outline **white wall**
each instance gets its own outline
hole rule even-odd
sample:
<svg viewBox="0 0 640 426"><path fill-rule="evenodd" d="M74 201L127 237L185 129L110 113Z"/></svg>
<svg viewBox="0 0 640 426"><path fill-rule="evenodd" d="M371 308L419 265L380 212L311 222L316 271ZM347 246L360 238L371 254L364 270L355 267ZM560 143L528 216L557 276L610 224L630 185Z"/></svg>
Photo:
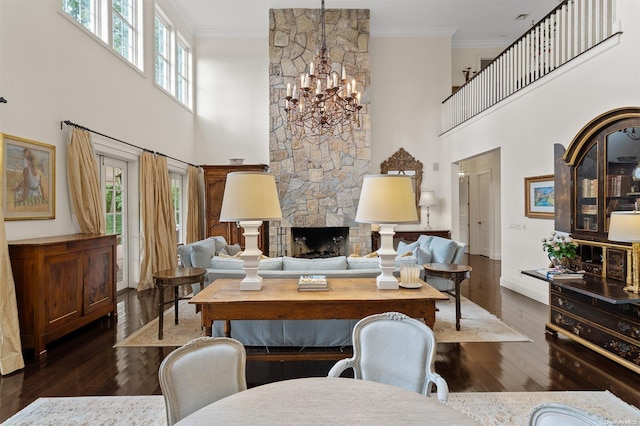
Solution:
<svg viewBox="0 0 640 426"><path fill-rule="evenodd" d="M145 0L145 12L146 45L144 73L138 71L60 14L57 9L60 2L51 0L1 0L0 5L0 94L8 100L8 104L0 104L0 132L50 144L56 146L56 216L55 220L5 221L8 240L78 232L71 220L66 172L67 127L61 130L60 121L69 120L110 136L190 162L195 161L193 114L154 85L152 52L153 32L153 2Z"/></svg>
<svg viewBox="0 0 640 426"><path fill-rule="evenodd" d="M246 164L269 164L269 51L267 38L224 38L202 37L197 40L198 53L196 71L199 76L197 88L198 97L196 107L197 111L195 137L199 164L227 164L229 158L244 158Z"/></svg>
<svg viewBox="0 0 640 426"><path fill-rule="evenodd" d="M501 154L501 178L502 273L501 284L543 302L547 302L547 284L542 281L522 276L520 270L544 267L548 262L541 246L541 240L553 231L553 220L531 219L524 217L524 177L553 174L553 143L560 143L567 146L578 131L591 120L602 113L618 107L640 105L640 57L637 53L640 49L640 3L633 0L618 0L618 5L624 33L583 55L504 102L442 136L440 140L441 158L448 157L455 162L499 147ZM457 217L455 210L450 210L451 217ZM457 200L457 191L451 195Z"/></svg>
<svg viewBox="0 0 640 426"><path fill-rule="evenodd" d="M479 71L480 69L482 59L493 59L499 55L505 48L501 48L494 47L492 48L454 48L452 51L452 86L462 86L465 82L465 77L462 71L468 69L466 68L471 67L471 72L468 77L473 77L473 71Z"/></svg>

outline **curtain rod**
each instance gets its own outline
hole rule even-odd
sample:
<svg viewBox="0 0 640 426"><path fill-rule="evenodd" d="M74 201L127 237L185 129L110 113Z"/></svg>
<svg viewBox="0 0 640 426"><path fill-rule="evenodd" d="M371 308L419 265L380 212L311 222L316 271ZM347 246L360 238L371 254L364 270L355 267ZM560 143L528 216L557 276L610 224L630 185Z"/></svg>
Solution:
<svg viewBox="0 0 640 426"><path fill-rule="evenodd" d="M61 122L61 130L62 128L62 124L64 124L78 128L107 138L127 145L141 150L163 156L190 166L199 167L199 166L190 163L167 155L162 153L145 148L140 147L125 141L115 138L93 130L81 125L74 123L69 120L65 120Z"/></svg>

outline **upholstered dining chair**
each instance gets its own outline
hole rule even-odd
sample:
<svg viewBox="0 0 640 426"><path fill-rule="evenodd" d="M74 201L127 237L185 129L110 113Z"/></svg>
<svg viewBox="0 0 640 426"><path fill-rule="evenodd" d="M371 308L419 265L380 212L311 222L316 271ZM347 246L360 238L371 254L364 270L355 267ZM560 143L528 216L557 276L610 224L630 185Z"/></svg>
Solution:
<svg viewBox="0 0 640 426"><path fill-rule="evenodd" d="M369 380L396 386L428 396L431 394L432 385L436 386L438 399L442 402L446 402L448 397L448 385L444 378L435 372L436 339L433 331L424 323L397 312L389 312L365 317L354 326L352 337L353 357L340 360L332 367L328 374L329 377L339 377L346 369L353 369L355 379Z"/></svg>
<svg viewBox="0 0 640 426"><path fill-rule="evenodd" d="M162 362L159 368L159 381L166 405L167 423L170 426L192 413L205 406L220 399L246 389L246 378L245 374L246 360L246 352L244 346L238 341L234 339L223 337L218 338L202 337L190 341L186 344L170 353Z"/></svg>
<svg viewBox="0 0 640 426"><path fill-rule="evenodd" d="M612 422L601 416L584 411L578 408L562 404L554 403L543 403L534 407L528 415L527 422L527 426L598 426L612 424Z"/></svg>

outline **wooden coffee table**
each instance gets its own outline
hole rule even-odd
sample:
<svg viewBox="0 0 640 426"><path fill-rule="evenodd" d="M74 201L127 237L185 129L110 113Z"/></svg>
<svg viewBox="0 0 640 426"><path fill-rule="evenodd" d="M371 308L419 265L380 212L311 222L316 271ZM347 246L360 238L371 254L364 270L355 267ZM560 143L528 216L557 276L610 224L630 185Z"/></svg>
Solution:
<svg viewBox="0 0 640 426"><path fill-rule="evenodd" d="M230 320L258 320L281 319L293 320L304 319L360 319L373 314L391 311L401 312L413 318L423 318L429 327L434 327L437 300L448 300L447 296L423 282L423 286L417 289L379 290L376 285L375 278L328 278L330 291L311 291L301 292L297 290L298 279L264 279L262 291L240 291L240 279L220 279L216 280L192 298L188 303L200 305L202 312L202 324L207 334L211 335L213 321L225 320L225 335L231 336Z"/></svg>

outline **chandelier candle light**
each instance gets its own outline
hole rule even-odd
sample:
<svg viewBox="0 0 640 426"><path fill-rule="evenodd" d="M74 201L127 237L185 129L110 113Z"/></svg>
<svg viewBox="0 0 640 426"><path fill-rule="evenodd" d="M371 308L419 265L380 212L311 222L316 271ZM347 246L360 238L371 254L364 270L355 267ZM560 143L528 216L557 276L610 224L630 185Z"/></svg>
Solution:
<svg viewBox="0 0 640 426"><path fill-rule="evenodd" d="M240 290L262 290L262 278L257 273L261 252L258 247L259 228L263 220L280 220L282 216L274 175L260 172L230 172L227 176L219 220L223 222L237 221L244 231L245 243L245 249L240 256L243 260L243 268L245 272L245 277L240 284Z"/></svg>
<svg viewBox="0 0 640 426"><path fill-rule="evenodd" d="M399 223L416 222L418 220L411 177L406 175L397 175L382 174L378 175L366 175L364 178L355 220L360 223L378 224L381 241L380 247L377 251L382 272L376 279L377 287L381 289L399 289L399 284L397 279L393 274L397 254L393 244L394 227Z"/></svg>
<svg viewBox="0 0 640 426"><path fill-rule="evenodd" d="M308 71L302 74L298 83L287 83L285 112L287 119L286 128L294 137L298 138L308 135L331 135L340 136L344 141L349 138L354 127L360 128L361 93L357 91L357 84L355 79L348 80L345 67L334 69L326 44L324 0L321 2L321 30L319 45L314 60L309 64Z"/></svg>

